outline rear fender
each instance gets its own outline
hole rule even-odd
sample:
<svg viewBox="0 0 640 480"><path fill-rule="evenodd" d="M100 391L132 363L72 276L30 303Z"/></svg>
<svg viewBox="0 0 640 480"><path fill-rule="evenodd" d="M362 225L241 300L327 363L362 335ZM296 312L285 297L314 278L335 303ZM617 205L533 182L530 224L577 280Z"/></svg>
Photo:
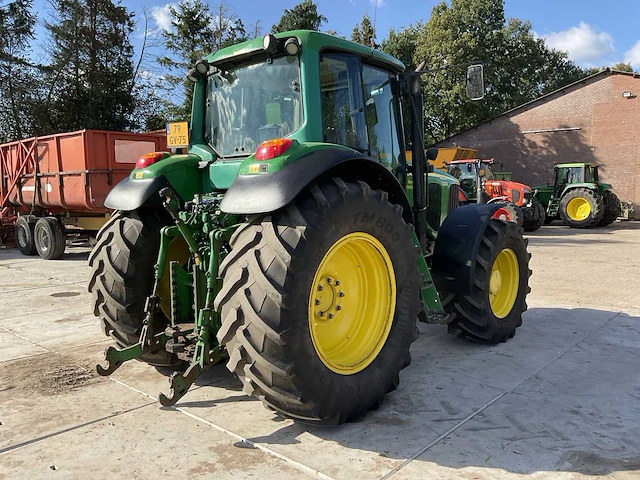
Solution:
<svg viewBox="0 0 640 480"><path fill-rule="evenodd" d="M201 157L188 154L186 155L173 155L143 169L134 169L128 178L124 179L112 189L105 200L105 207L112 209L126 211L131 211L144 206L150 206L157 207L161 206L161 200L157 193L163 188L169 186L174 190L182 202L191 200L196 193L202 193L202 170L197 167Z"/></svg>
<svg viewBox="0 0 640 480"><path fill-rule="evenodd" d="M353 150L342 147L315 149L279 170L264 174L242 174L238 175L222 200L220 207L224 213L243 215L269 213L285 207L305 188L315 180L335 177L339 177L348 182L364 181L372 188L383 190L389 194L389 202L403 206L403 217L407 223L413 223L413 216L409 201L400 183L393 173L376 160Z"/></svg>
<svg viewBox="0 0 640 480"><path fill-rule="evenodd" d="M494 204L471 204L454 209L441 226L436 240L432 262L432 275L437 288L441 295L445 292L461 294L468 294L472 292L475 270L475 262L484 232L494 212L500 207Z"/></svg>

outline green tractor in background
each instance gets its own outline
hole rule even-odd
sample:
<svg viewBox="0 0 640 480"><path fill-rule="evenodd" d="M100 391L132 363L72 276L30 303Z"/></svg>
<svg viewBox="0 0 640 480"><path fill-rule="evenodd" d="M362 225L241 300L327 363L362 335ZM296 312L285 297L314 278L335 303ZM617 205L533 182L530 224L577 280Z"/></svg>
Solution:
<svg viewBox="0 0 640 480"><path fill-rule="evenodd" d="M546 210L546 224L560 217L565 224L572 228L589 228L608 225L615 221L621 213L621 203L609 184L599 182L597 165L593 163L568 163L554 165L554 184L533 187L535 195Z"/></svg>
<svg viewBox="0 0 640 480"><path fill-rule="evenodd" d="M422 138L423 113L420 77L430 69L406 73L400 61L370 48L318 32L291 31L228 47L198 62L187 76L195 85L187 154L152 153L141 157L131 176L114 187L104 204L117 211L99 233L90 258L94 312L117 345L106 350L106 366L98 365L98 373L108 376L128 360L139 359L154 365L174 366L169 395L159 394L162 405L175 405L202 371L220 360L242 381L243 390L283 416L311 423L340 423L361 417L398 386L400 370L410 364L410 345L418 336L416 320L447 325L450 333L492 345L510 339L522 321L530 272L527 245L516 225L494 218L498 206L473 205L457 208L457 180L430 181ZM413 162L410 172L406 163L401 101L410 104ZM472 99L483 97L482 66L470 66L467 71L467 93Z"/></svg>

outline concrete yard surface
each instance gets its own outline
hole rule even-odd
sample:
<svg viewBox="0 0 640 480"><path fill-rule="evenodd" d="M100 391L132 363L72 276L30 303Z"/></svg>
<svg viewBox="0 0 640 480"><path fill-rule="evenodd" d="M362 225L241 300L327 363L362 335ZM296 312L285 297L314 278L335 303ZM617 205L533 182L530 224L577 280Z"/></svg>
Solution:
<svg viewBox="0 0 640 480"><path fill-rule="evenodd" d="M139 362L128 362L109 378L98 377L94 370L110 341L102 335L86 288L88 247L72 246L59 262L23 256L15 249L0 249L0 479L189 478L261 478L408 479L423 478L446 479L589 478L640 479L640 238L640 223L624 222L600 229L581 231L554 224L528 235L533 276L523 325L511 341L490 348L448 335L445 327L419 324L421 334L412 347L412 364L403 371L399 388L387 396L382 406L358 422L336 427L312 427L282 419L242 392L239 381L220 364L206 371L175 408L163 408L155 401L159 391L168 391L168 373Z"/></svg>

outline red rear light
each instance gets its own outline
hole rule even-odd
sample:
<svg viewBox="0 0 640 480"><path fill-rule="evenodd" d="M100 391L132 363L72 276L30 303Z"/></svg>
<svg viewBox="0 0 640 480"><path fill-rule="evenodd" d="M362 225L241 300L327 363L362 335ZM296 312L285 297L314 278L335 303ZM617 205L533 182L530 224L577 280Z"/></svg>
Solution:
<svg viewBox="0 0 640 480"><path fill-rule="evenodd" d="M256 151L254 159L257 160L268 160L276 157L281 155L289 149L292 143L290 139L281 138L266 141L259 145L258 149Z"/></svg>
<svg viewBox="0 0 640 480"><path fill-rule="evenodd" d="M152 152L140 156L136 163L136 169L140 169L145 168L157 162L158 161L163 159L165 153L159 152Z"/></svg>

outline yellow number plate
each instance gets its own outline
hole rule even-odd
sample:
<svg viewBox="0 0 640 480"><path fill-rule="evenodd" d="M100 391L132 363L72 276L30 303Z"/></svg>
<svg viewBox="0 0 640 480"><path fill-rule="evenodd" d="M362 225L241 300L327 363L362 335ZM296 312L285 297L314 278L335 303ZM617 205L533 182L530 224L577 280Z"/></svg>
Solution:
<svg viewBox="0 0 640 480"><path fill-rule="evenodd" d="M177 122L173 123L166 123L167 145L168 148L184 148L188 147L189 143L189 133L188 122Z"/></svg>

